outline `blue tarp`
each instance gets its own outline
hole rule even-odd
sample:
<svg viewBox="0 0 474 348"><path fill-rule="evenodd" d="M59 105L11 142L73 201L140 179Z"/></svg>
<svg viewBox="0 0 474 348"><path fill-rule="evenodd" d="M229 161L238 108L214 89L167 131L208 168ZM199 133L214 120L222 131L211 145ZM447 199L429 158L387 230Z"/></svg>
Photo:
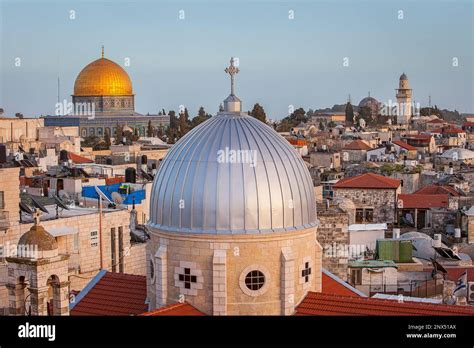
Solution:
<svg viewBox="0 0 474 348"><path fill-rule="evenodd" d="M133 200L135 197L135 203L140 204L145 197L145 190L137 190L132 192L127 195L125 194L121 194L123 199L123 204L129 205L133 204ZM113 201L112 196L112 192L118 192L119 187L124 184L118 183L120 184L107 185L97 186L109 199ZM97 199L99 198L94 186L86 186L82 188L82 197L93 198Z"/></svg>

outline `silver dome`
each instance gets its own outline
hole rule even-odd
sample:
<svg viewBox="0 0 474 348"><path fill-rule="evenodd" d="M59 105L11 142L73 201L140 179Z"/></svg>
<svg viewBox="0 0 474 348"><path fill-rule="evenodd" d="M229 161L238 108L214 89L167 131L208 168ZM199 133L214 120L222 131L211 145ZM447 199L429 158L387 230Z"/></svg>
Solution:
<svg viewBox="0 0 474 348"><path fill-rule="evenodd" d="M243 113L222 112L192 130L175 144L162 162L152 186L150 227L166 231L213 234L246 234L280 232L312 227L316 225L316 207L312 182L309 172L300 156L287 141L270 127L258 120Z"/></svg>

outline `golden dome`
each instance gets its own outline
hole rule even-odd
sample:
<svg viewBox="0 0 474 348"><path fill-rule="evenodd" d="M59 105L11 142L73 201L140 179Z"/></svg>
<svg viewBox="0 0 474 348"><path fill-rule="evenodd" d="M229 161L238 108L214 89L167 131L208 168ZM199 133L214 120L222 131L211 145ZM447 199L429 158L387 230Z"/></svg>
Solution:
<svg viewBox="0 0 474 348"><path fill-rule="evenodd" d="M132 82L126 71L121 66L110 60L103 57L88 64L79 74L76 79L74 87L74 96L110 96L133 95L132 88Z"/></svg>

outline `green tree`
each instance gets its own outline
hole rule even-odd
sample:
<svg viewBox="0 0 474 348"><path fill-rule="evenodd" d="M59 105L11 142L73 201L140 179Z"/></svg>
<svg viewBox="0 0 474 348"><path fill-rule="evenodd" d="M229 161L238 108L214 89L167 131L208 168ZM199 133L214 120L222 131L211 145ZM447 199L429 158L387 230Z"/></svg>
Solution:
<svg viewBox="0 0 474 348"><path fill-rule="evenodd" d="M119 125L119 124L117 121L116 128L116 129L114 137L115 138L114 141L115 145L120 145L122 141L123 134L123 125Z"/></svg>
<svg viewBox="0 0 474 348"><path fill-rule="evenodd" d="M104 141L107 148L110 148L111 144L111 140L109 128L106 128L105 130L104 137Z"/></svg>
<svg viewBox="0 0 474 348"><path fill-rule="evenodd" d="M249 112L249 115L259 120L264 123L266 123L266 114L263 107L258 103L256 103L253 108L252 111Z"/></svg>
<svg viewBox="0 0 474 348"><path fill-rule="evenodd" d="M353 124L354 120L354 112L352 104L349 102L348 101L345 107L345 120L348 125Z"/></svg>
<svg viewBox="0 0 474 348"><path fill-rule="evenodd" d="M208 114L207 114L203 107L201 106L198 111L198 115L194 117L191 121L191 128L193 128L204 122L210 118L212 116Z"/></svg>
<svg viewBox="0 0 474 348"><path fill-rule="evenodd" d="M153 137L154 135L154 128L152 124L151 120L148 121L147 130L147 137Z"/></svg>

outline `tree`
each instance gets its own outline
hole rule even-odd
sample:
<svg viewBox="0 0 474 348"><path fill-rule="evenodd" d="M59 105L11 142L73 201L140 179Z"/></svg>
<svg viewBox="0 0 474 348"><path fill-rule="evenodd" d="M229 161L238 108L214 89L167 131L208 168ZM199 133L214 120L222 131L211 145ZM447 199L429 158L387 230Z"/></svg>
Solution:
<svg viewBox="0 0 474 348"><path fill-rule="evenodd" d="M154 126L153 128L151 120L148 121L147 132L147 137L153 137L154 133Z"/></svg>
<svg viewBox="0 0 474 348"><path fill-rule="evenodd" d="M204 122L210 118L212 116L208 114L207 114L203 107L202 106L199 108L198 115L194 117L191 121L191 128L193 128Z"/></svg>
<svg viewBox="0 0 474 348"><path fill-rule="evenodd" d="M187 108L185 108L183 112L180 113L178 123L178 128L179 132L178 133L180 137L184 136L189 130L189 116Z"/></svg>
<svg viewBox="0 0 474 348"><path fill-rule="evenodd" d="M104 137L104 141L107 148L110 148L111 144L111 140L109 128L106 128L105 130Z"/></svg>
<svg viewBox="0 0 474 348"><path fill-rule="evenodd" d="M259 120L264 123L266 123L266 114L262 106L258 103L256 103L253 108L252 111L249 112L249 115Z"/></svg>
<svg viewBox="0 0 474 348"><path fill-rule="evenodd" d="M354 122L354 112L352 104L349 102L347 102L345 109L345 119L346 123L350 125L351 124Z"/></svg>
<svg viewBox="0 0 474 348"><path fill-rule="evenodd" d="M122 143L123 129L123 125L119 125L119 124L117 121L116 128L116 129L114 137L115 138L114 141L115 145L119 145Z"/></svg>

